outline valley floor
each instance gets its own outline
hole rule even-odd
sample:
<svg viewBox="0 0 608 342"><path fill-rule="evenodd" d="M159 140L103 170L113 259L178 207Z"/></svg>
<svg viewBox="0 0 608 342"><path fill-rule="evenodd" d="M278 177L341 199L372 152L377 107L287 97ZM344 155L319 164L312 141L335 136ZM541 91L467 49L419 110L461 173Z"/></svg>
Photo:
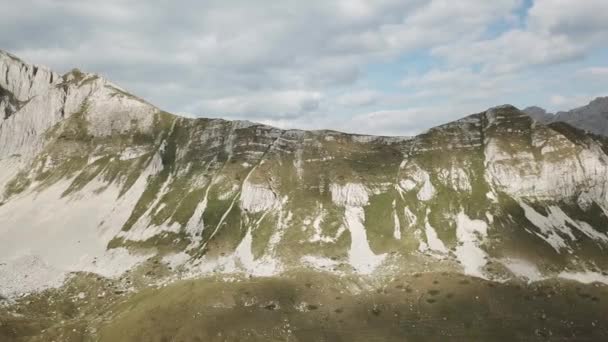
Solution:
<svg viewBox="0 0 608 342"><path fill-rule="evenodd" d="M24 297L11 304L0 307L0 341L304 341L597 341L608 340L608 286L596 283L587 285L563 280L554 280L528 284L521 282L496 283L452 273L425 273L401 276L375 285L358 280L312 272L291 274L280 278L219 279L213 278L178 281L167 285L132 292L119 289L107 279L89 275L80 275L73 278L62 288Z"/></svg>

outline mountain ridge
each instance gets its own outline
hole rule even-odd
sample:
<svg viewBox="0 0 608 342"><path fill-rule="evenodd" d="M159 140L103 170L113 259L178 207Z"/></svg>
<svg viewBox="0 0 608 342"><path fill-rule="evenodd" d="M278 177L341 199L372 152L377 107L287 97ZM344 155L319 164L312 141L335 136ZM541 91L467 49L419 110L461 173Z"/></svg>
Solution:
<svg viewBox="0 0 608 342"><path fill-rule="evenodd" d="M563 122L567 123L573 126L586 131L604 136L608 136L608 97L596 97L587 104L567 111L560 111L556 113L549 113L541 107L528 107L522 110L537 120L544 123Z"/></svg>
<svg viewBox="0 0 608 342"><path fill-rule="evenodd" d="M600 96L592 100L587 105L583 105L568 111L560 111L556 113L550 113L541 107L535 106L529 106L520 110L536 120L544 123L561 122L565 122L575 127L594 133L606 136L608 133L604 128L593 127L594 122L588 123L582 123L578 122L572 118L577 112L580 117L582 112L589 107L601 107L605 112L608 111L608 96L604 97ZM112 83L107 81L105 77L95 73L84 73L75 68L63 75L54 72L49 68L43 65L26 63L18 57L0 49L0 55L5 59L11 60L19 65L19 69L37 76L37 70L41 70L46 77L49 78L49 83L67 77L78 78L101 79L110 86L121 92L125 95L131 96L155 108L160 111L163 111L147 101L137 97L127 92L122 88ZM317 132L321 133L326 132L332 132L352 135L352 136L384 138L390 140L411 138L411 136L374 135L348 132L343 132L330 129L304 130L295 128L287 130ZM193 119L201 119L234 121L241 122L245 125L249 124L251 125L266 126L281 129L281 128L246 120L230 120L219 118L194 117ZM11 73L9 68L3 66L1 73L5 75L5 79L3 84L7 84ZM38 85L40 77L36 77L37 82L31 82L30 86L25 88L33 88L44 89L44 86ZM489 109L509 106L519 109L511 104L503 104L487 108ZM23 92L25 91L22 86L20 90L21 98L24 98ZM584 121L586 113L582 113L583 118L578 118ZM191 118L175 114L171 114L185 118ZM16 78L13 71L12 78ZM0 93L0 97L7 96ZM26 95L25 99L30 99ZM5 103L11 101L3 101Z"/></svg>
<svg viewBox="0 0 608 342"><path fill-rule="evenodd" d="M510 307L523 329L530 329L529 305L548 308L526 299L547 289L565 295L554 304L563 309L579 298L582 316L566 318L581 324L584 319L602 322L599 284L608 284L608 229L608 140L560 122L544 125L511 105L501 105L430 129L413 137L368 136L330 131L286 130L244 121L181 117L162 111L96 75L73 70L62 76L23 65L0 53L0 71L24 79L20 82L0 78L0 109L11 113L0 118L0 318L9 322L7 330L0 324L0 337L82 341L91 338L110 340L151 332L145 340L166 336L166 331L182 331L186 339L196 336L179 329L197 329L201 307L217 315L235 314L227 331L237 332L233 340L251 338L252 330L239 324L257 324L263 341L278 332L260 327L285 316L273 316L262 322L248 321L254 316L288 314L305 320L294 325L306 328L313 316L317 329L330 316L338 337L345 335L339 314L359 315L356 322L370 322L382 312L410 312L413 322L421 318L414 306L436 318L459 306L449 304L455 294L464 306L484 304L473 312L456 311L449 319L460 322L462 316L475 322L486 307ZM449 286L445 304L438 305L438 281ZM554 327L562 327L564 309L548 319ZM498 332L512 337L509 326L494 326L487 338ZM279 339L291 339L295 333L281 325ZM301 340L325 339L299 331ZM604 336L602 332L582 330L589 336ZM453 332L462 333L461 323L454 323ZM181 317L179 328L168 318Z"/></svg>
<svg viewBox="0 0 608 342"><path fill-rule="evenodd" d="M36 74L33 70L43 70L50 75L50 84L53 84L53 80L57 80L68 77L72 80L95 79L100 79L104 82L106 82L112 87L128 96L137 97L127 92L120 87L107 81L105 77L95 73L84 73L76 68L62 75L52 72L51 69L45 66L36 64L29 64L17 57L7 52L0 49L0 56L4 56L4 60L8 59L13 61L19 65L19 69L24 69L29 72ZM345 132L329 129L304 130L295 128L293 129L284 129L277 127L247 120L229 120L221 118L213 118L197 117L193 118L171 113L173 115L188 119L222 120L240 122L244 125L268 126L277 129L291 131L300 131L326 133L330 133L347 134L352 136L385 138L390 140L397 139L407 139L412 136L390 135L377 135ZM4 66L2 70L5 70L7 80L8 80L10 68ZM145 100L138 98L142 102L149 104L161 111L163 111ZM510 104L502 104L494 107L510 106L515 107ZM27 99L35 95L33 95L24 98ZM8 83L6 80L4 84Z"/></svg>
<svg viewBox="0 0 608 342"><path fill-rule="evenodd" d="M376 192L384 193L394 186L401 201L406 201L406 192L416 190L415 199L421 203L432 200L441 184L466 194L473 190L472 177L477 177L480 188L495 188L517 197L550 198L575 195L594 173L606 174L606 169L595 154L584 149L601 143L576 131L569 131L565 141L561 132L548 127L539 130L525 113L510 105L498 106L431 129L415 137L382 137L326 131L287 130L241 121L184 118L167 113L127 93L98 76L74 70L64 75L43 77L42 81L54 79L56 83L49 83L47 95L39 94L41 86L34 86L29 76L25 85L5 86L10 89L35 89L35 95L27 99L29 105L4 120L0 126L0 138L7 142L4 146L3 202L5 207L26 193L42 193L63 183L60 199L92 191L103 193L115 187L117 200L128 201L122 205L133 210L116 221L103 220L99 224L115 234L107 243L109 249L136 246L160 234L176 236L190 241L190 249L199 242L204 254L238 204L245 215L261 213L280 211L284 195L277 186L299 193L307 171L304 166L308 163L327 165L332 171L318 180L314 174L309 185L317 194L308 190L300 194L321 205L327 200L346 216L341 232L349 227L361 233L359 226L364 216L357 208L365 208ZM564 182L543 180L561 167L541 161L560 150L565 143L567 151L582 149L576 163L589 163ZM216 227L200 238L210 190L219 179L226 179L226 173L234 173L236 179L220 186L217 201L224 208L214 217L207 217ZM603 203L608 192L607 181L600 179L601 184L583 188L588 201ZM365 227L359 245L368 255L362 259L355 255L347 256L356 268L371 272L362 260L376 258L366 241ZM434 238L433 228L426 222L426 248L434 252L446 253L447 249ZM395 213L394 228L404 223L398 221L417 216L416 220L428 221L428 207L415 216L409 208L405 216ZM435 159L434 155L446 158L445 151L453 151L463 159L452 161L435 176L435 169L444 162ZM286 159L293 168L266 178L263 173L274 173L263 164L272 163L279 168ZM516 176L523 171L510 165L515 162L530 168L528 176ZM534 152L534 145L554 141L555 146ZM184 202L175 197L181 191L189 192L192 202ZM236 261L221 258L229 249L218 254L221 268ZM329 259L305 259L315 264L334 265ZM369 167L373 164L391 166L380 173ZM476 200L487 201L487 193L479 193ZM22 66L18 69L33 73L34 67ZM46 120L40 121L40 114L51 111ZM237 239L251 239L243 230ZM420 162L408 163L411 158L423 158ZM367 177L381 183L366 184ZM261 266L248 256L251 265ZM274 217L280 227L283 218ZM35 133L20 137L23 131ZM50 103L50 110L41 108ZM431 157L431 164L423 159ZM9 218L14 214L5 210Z"/></svg>

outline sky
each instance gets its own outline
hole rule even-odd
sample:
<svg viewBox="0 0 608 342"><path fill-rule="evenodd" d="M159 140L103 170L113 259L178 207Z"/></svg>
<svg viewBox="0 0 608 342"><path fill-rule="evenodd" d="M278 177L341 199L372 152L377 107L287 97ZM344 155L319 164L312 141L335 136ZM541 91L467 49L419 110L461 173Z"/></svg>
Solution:
<svg viewBox="0 0 608 342"><path fill-rule="evenodd" d="M553 112L583 105L595 97L608 95L608 1L604 0L287 0L230 1L122 0L87 1L83 0L0 0L4 20L0 20L0 47L31 63L44 65L63 73L75 68L100 74L129 91L170 112L193 117L217 117L255 121L284 128L331 129L356 133L390 135L413 135L431 127L508 102L520 108L537 105Z"/></svg>

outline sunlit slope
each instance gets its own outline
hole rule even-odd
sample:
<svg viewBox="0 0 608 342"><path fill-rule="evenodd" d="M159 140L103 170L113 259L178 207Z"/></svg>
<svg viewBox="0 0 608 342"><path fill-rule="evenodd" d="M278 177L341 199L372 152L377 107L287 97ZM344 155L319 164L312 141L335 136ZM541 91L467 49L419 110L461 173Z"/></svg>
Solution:
<svg viewBox="0 0 608 342"><path fill-rule="evenodd" d="M564 124L541 125L512 106L497 107L433 129L413 138L360 136L328 131L286 130L245 122L210 119L189 119L163 112L98 76L74 71L62 76L49 76L33 95L9 95L22 88L9 84L1 85L11 111L1 123L0 136L8 142L1 158L3 186L0 233L5 245L1 257L10 266L24 264L39 268L50 276L31 285L35 288L57 285L68 272L86 271L114 277L159 257L178 276L195 276L217 272L268 276L303 267L343 274L423 271L441 267L488 279L501 280L516 276L534 279L579 273L600 279L607 266L603 251L608 244L606 208L608 160L602 138L589 136ZM2 55L9 70L21 61Z"/></svg>

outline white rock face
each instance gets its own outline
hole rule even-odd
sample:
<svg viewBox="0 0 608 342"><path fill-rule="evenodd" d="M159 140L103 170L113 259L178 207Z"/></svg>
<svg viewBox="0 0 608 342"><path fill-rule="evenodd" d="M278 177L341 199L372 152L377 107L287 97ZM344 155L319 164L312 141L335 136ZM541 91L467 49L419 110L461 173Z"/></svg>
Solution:
<svg viewBox="0 0 608 342"><path fill-rule="evenodd" d="M45 68L26 64L5 53L0 52L0 76L0 86L13 94L23 105L19 110L6 119L0 116L0 159L15 155L23 155L25 159L32 158L43 146L45 142L41 135L61 120L85 109L87 120L91 123L87 128L90 134L99 136L108 135L114 132L123 132L130 129L137 129L141 132L148 132L158 109L141 100L129 95L103 78L92 74L82 74L83 79L76 79L73 73L62 77Z"/></svg>
<svg viewBox="0 0 608 342"><path fill-rule="evenodd" d="M430 180L430 178L428 178L428 174L427 173L427 178L424 182L422 186L417 194L417 198L421 201L427 201L433 198L435 194L435 189Z"/></svg>
<svg viewBox="0 0 608 342"><path fill-rule="evenodd" d="M448 250L441 239L438 236L435 230L428 221L428 211L427 214L427 218L425 221L425 225L426 245L429 249L435 252L443 253L447 253Z"/></svg>
<svg viewBox="0 0 608 342"><path fill-rule="evenodd" d="M504 148L504 142L491 137L486 143L485 151L486 181L497 189L515 197L558 198L564 198L576 196L579 192L585 192L589 198L601 203L608 201L608 158L594 142L587 148L576 145L558 133L544 127L534 129L535 134L543 134L542 138L537 138L538 152L543 154L539 157L530 151L520 151L513 153ZM548 146L551 146L551 153L546 153ZM545 149L544 154L540 147Z"/></svg>
<svg viewBox="0 0 608 342"><path fill-rule="evenodd" d="M468 174L462 168L452 165L451 169L441 169L438 173L439 179L443 185L450 187L457 191L465 192L469 192L472 190Z"/></svg>
<svg viewBox="0 0 608 342"><path fill-rule="evenodd" d="M401 196L386 203L386 220L395 228L386 233L404 247L395 254L414 253L409 240L419 241L420 258L429 257L429 271L435 261L455 255L468 276L491 277L490 271L483 271L488 257L482 248L490 225L507 223L509 212L501 207L505 193L519 202L530 224L523 227L548 242L557 252L570 252L576 238L593 240L602 250L608 243L608 236L585 222L567 216L565 204L549 206L545 215L534 210L535 199L567 200L586 211L597 204L605 210L607 200L608 158L597 143L575 144L549 128L532 129L520 148L512 148L510 138L520 133L507 126L509 139L489 131L482 146L480 116L473 116L438 131L442 138L455 138L442 146L434 142L399 146L402 152L420 147L389 174L376 178L355 167L361 181L328 185L333 204L326 204L324 191L335 174L322 172L314 183L308 182L320 165L330 167L345 157L324 145L330 140L332 147L348 144L368 153L365 144L400 143L405 139L280 130L245 122L227 122L219 119L199 121L200 127L184 118L174 119L170 134L180 127L194 128L186 146L179 142L173 166L165 154L173 145L160 134L151 145L125 147L99 145L89 156L81 177L89 174L95 178L82 189L63 196L73 177L33 191L33 187L47 184L36 181L26 190L0 202L0 290L15 296L21 283L23 292L61 285L71 272L88 271L114 278L151 257L125 248L106 249L109 242L118 237L126 241L144 241L163 233L186 233L190 240L186 250L213 248L222 229L241 229L243 240L234 242L235 250L191 259L185 252L173 251L162 260L183 275L197 277L217 272L270 276L302 266L340 274L376 274L392 270L388 254L376 255L370 246L365 225L365 214L371 195ZM127 132L151 133L155 118L167 119L159 110L98 76L73 72L61 77L45 69L28 66L10 56L0 53L0 154L0 190L46 146L45 133L56 124L75 115L83 115L89 135L104 137ZM128 192L119 196L124 175L120 174L110 185L102 173L94 177L100 159L111 153L111 161L139 172L141 166L134 161L161 146ZM476 211L486 217L473 221L461 208L471 208L466 201L473 192L472 178L479 170L472 168L483 149L486 166L487 198L474 205L489 205ZM418 160L418 153L441 150L475 149L473 163L461 152L432 167ZM289 181L297 182L297 192L276 177L274 168L269 179L254 171L267 161L291 168ZM331 260L312 248L331 248L347 231L351 242L345 260ZM503 261L510 272L533 281L542 278L537 269L521 260ZM180 220L152 224L153 215L174 210L173 185L177 183L185 197L177 196ZM272 231L260 257L254 257L253 248L261 222L272 222ZM153 196L146 196L146 208L136 213L138 218L127 232L121 230L147 186L153 184ZM455 222L458 244L446 246L437 233L453 234L441 222ZM42 155L36 161L36 173L53 170L58 161ZM290 229L302 230L299 241L289 241L289 252L279 243ZM586 281L599 278L597 274L563 273L564 277ZM305 198L307 206L300 207L289 196L320 194L319 198ZM198 199L204 188L206 193L199 203L183 203L191 189ZM489 110L487 130L504 119ZM444 203L445 187L460 193L458 197ZM195 158L182 162L192 146L202 149ZM239 224L232 226L232 212L241 208ZM430 206L436 211L438 223L429 224ZM297 253L297 243L307 244L305 255ZM230 204L220 209L212 202L218 199ZM206 210L222 210L216 215L204 215ZM242 183L234 179L248 171ZM24 280L30 270L37 274ZM204 217L214 224L205 227ZM153 178L164 169L163 178ZM1 115L9 107L11 115ZM319 207L308 206L316 200Z"/></svg>
<svg viewBox="0 0 608 342"><path fill-rule="evenodd" d="M396 200L393 200L392 205L393 209L393 213L394 229L393 235L395 239L400 240L401 238L401 228L396 206Z"/></svg>
<svg viewBox="0 0 608 342"><path fill-rule="evenodd" d="M404 209L404 214L405 222L407 225L408 226L404 228L412 229L417 223L417 218L411 210L406 206Z"/></svg>
<svg viewBox="0 0 608 342"><path fill-rule="evenodd" d="M369 245L366 232L364 225L365 219L364 209L362 207L369 203L369 199L367 190L361 183L348 183L344 185L334 184L330 184L330 189L333 203L345 207L345 225L351 236L351 245L348 253L350 265L360 274L371 274L383 261L386 255L375 255Z"/></svg>
<svg viewBox="0 0 608 342"><path fill-rule="evenodd" d="M403 164L402 162L401 171L401 178L399 181L399 185L402 190L407 192L418 188L417 197L419 201L427 201L433 198L435 194L435 188L432 183L428 172L424 170L414 163L409 163Z"/></svg>
<svg viewBox="0 0 608 342"><path fill-rule="evenodd" d="M208 196L211 185L210 183L207 187L203 200L199 202L193 214L187 223L185 227L185 231L189 234L192 239L196 240L200 239L200 236L205 228L203 217L204 212L207 206L208 200Z"/></svg>
<svg viewBox="0 0 608 342"><path fill-rule="evenodd" d="M240 207L252 213L266 211L274 207L277 202L276 196L272 190L263 185L253 183L249 181L245 181L242 188L240 198Z"/></svg>
<svg viewBox="0 0 608 342"><path fill-rule="evenodd" d="M316 215L310 224L310 226L307 225L305 228L310 230L312 227L313 233L311 237L310 237L308 241L313 243L318 242L325 243L335 243L340 236L345 232L346 228L342 224L338 229L333 236L328 235L324 234L322 226L323 223L327 214L327 212L323 208L323 206L320 202Z"/></svg>
<svg viewBox="0 0 608 342"><path fill-rule="evenodd" d="M25 104L15 113L7 119L0 121L0 158L5 158L15 155L21 155L25 158L31 158L42 148L44 141L40 138L44 132L62 119L63 97L63 91L54 87L53 89L31 99Z"/></svg>
<svg viewBox="0 0 608 342"><path fill-rule="evenodd" d="M548 214L549 215L545 216L537 212L530 206L523 202L520 202L520 206L524 209L525 217L541 230L541 234L536 234L551 245L557 251L570 248L567 240L576 241L576 237L570 227L574 227L589 238L603 244L608 243L608 236L604 233L597 231L586 222L572 219L559 207L554 205L547 208Z"/></svg>
<svg viewBox="0 0 608 342"><path fill-rule="evenodd" d="M33 97L45 93L50 86L60 82L60 75L56 74L45 67L26 64L17 58L5 52L0 51L0 78L0 86L13 94L17 100L24 102Z"/></svg>
<svg viewBox="0 0 608 342"><path fill-rule="evenodd" d="M407 192L412 190L416 187L417 183L410 179L402 179L399 184L401 188L402 189Z"/></svg>
<svg viewBox="0 0 608 342"><path fill-rule="evenodd" d="M97 78L91 84L91 91L86 100L87 108L86 114L87 120L91 123L88 128L91 134L98 136L106 136L118 132L125 132L132 129L145 133L149 131L152 126L154 116L159 110L144 101L122 92L115 86L102 78Z"/></svg>
<svg viewBox="0 0 608 342"><path fill-rule="evenodd" d="M518 203L524 210L525 217L533 224L540 229L541 233L534 233L548 243L559 253L563 249L570 249L564 237L566 237L571 241L576 240L570 228L564 224L566 220L562 212L556 216L550 215L546 217L536 211L530 206L523 202Z"/></svg>
<svg viewBox="0 0 608 342"><path fill-rule="evenodd" d="M364 222L364 211L362 207L346 206L345 215L345 219L347 227L351 235L351 245L348 254L349 262L358 273L365 274L370 274L382 263L385 258L386 254L378 255L374 254L369 245L365 228L363 224Z"/></svg>
<svg viewBox="0 0 608 342"><path fill-rule="evenodd" d="M335 183L330 185L330 190L332 198L333 203L342 206L363 206L367 205L369 200L368 193L366 189L362 184L358 183L348 183L344 185L335 184Z"/></svg>
<svg viewBox="0 0 608 342"><path fill-rule="evenodd" d="M456 232L459 244L456 248L455 254L464 268L464 273L473 276L482 278L486 278L482 271L482 267L486 265L487 261L487 254L478 246L487 235L487 223L481 220L471 220L462 210L456 217L457 230Z"/></svg>
<svg viewBox="0 0 608 342"><path fill-rule="evenodd" d="M251 229L248 229L246 234L237 247L233 254L219 257L214 259L209 259L205 257L191 265L186 265L188 270L188 277L195 277L215 273L235 274L242 273L257 276L272 276L282 272L282 266L279 260L268 254L262 256L262 257L255 260L252 249L252 236Z"/></svg>
<svg viewBox="0 0 608 342"><path fill-rule="evenodd" d="M23 104L18 110L6 119L0 115L0 159L15 155L23 155L26 159L31 157L40 150L43 143L39 136L53 125L60 121L65 113L63 107L65 102L66 94L64 90L55 86L62 81L60 76L43 67L26 64L11 55L0 51L0 87L11 93L15 98Z"/></svg>
<svg viewBox="0 0 608 342"><path fill-rule="evenodd" d="M280 272L280 265L277 259L272 258L265 256L256 260L254 257L252 250L252 238L251 229L249 229L234 253L234 257L237 263L237 265L250 274L258 276L271 276Z"/></svg>

